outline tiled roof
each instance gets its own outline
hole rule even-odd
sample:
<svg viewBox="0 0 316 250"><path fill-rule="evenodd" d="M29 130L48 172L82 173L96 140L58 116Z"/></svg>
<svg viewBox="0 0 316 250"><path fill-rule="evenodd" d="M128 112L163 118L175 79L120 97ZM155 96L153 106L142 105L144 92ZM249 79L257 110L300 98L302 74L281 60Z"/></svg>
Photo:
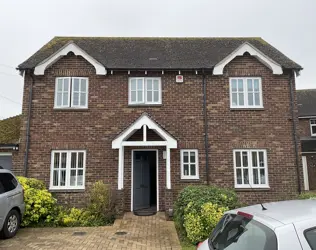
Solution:
<svg viewBox="0 0 316 250"><path fill-rule="evenodd" d="M316 89L306 89L302 90L297 90L297 95L298 111L299 117L310 116L316 116Z"/></svg>
<svg viewBox="0 0 316 250"><path fill-rule="evenodd" d="M0 144L15 144L19 143L20 135L21 119L21 115L20 115L2 120L0 120Z"/></svg>
<svg viewBox="0 0 316 250"><path fill-rule="evenodd" d="M131 38L125 37L55 37L27 60L18 66L19 70L31 69L47 58L55 53L68 43L73 42L78 46L108 69L202 69L200 68L210 69L234 51L246 41L276 62L280 64L283 68L300 70L302 67L290 59L260 37L222 38L179 38L147 37L139 38L135 37Z"/></svg>

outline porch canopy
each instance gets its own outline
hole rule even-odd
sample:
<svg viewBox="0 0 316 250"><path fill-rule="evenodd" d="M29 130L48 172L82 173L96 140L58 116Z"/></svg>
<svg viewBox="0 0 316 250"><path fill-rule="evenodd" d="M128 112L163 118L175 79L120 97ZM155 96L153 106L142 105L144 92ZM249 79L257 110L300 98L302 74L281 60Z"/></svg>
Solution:
<svg viewBox="0 0 316 250"><path fill-rule="evenodd" d="M127 128L117 137L112 141L112 149L119 149L118 166L118 190L123 189L124 183L124 146L166 146L166 188L171 189L170 159L170 148L177 148L177 140L175 139L167 132L162 128L153 120L145 113ZM154 131L157 134L164 140L161 141L149 141L147 137L147 128ZM143 134L143 140L138 141L128 140L134 133L142 128Z"/></svg>

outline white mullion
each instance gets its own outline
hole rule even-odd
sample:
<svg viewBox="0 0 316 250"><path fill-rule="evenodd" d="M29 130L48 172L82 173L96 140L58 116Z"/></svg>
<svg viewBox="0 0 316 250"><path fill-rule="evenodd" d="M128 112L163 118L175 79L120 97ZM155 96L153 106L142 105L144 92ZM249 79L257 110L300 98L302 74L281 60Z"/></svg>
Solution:
<svg viewBox="0 0 316 250"><path fill-rule="evenodd" d="M146 103L147 101L145 98L145 94L146 88L145 79L147 78L142 78L143 80L143 94L142 92L143 99L143 103Z"/></svg>
<svg viewBox="0 0 316 250"><path fill-rule="evenodd" d="M75 185L77 188L78 184L78 175L79 167L78 169L79 161L79 153L81 152L77 152L76 155L76 164L75 168L76 166L75 170L75 174L76 172L75 177Z"/></svg>
<svg viewBox="0 0 316 250"><path fill-rule="evenodd" d="M258 184L261 185L262 183L261 184L260 171L260 164L259 151L256 151L257 162L258 166L258 171L257 169L258 173Z"/></svg>
<svg viewBox="0 0 316 250"><path fill-rule="evenodd" d="M248 102L249 104L248 99L248 93L247 82L247 78L243 78L244 94L244 106L247 107L248 107ZM249 164L249 160L248 158L248 162Z"/></svg>
<svg viewBox="0 0 316 250"><path fill-rule="evenodd" d="M66 154L66 172L65 170L66 176L65 175L66 182L65 182L66 184L66 188L69 188L70 186L70 173L71 159L71 155L72 151L67 151Z"/></svg>
<svg viewBox="0 0 316 250"><path fill-rule="evenodd" d="M243 151L240 151L240 155L241 159L240 158L241 162L241 170L242 184L242 185L246 184L244 182L244 175L243 171L244 173L243 168Z"/></svg>
<svg viewBox="0 0 316 250"><path fill-rule="evenodd" d="M70 77L68 77L68 103L67 107L71 107L72 106L71 101L72 101L71 94L72 78Z"/></svg>
<svg viewBox="0 0 316 250"><path fill-rule="evenodd" d="M188 171L190 178L191 176L191 160L190 162L191 154L191 150L186 151L188 152Z"/></svg>
<svg viewBox="0 0 316 250"><path fill-rule="evenodd" d="M252 185L253 185L253 165L252 156L252 152L250 149L248 152L248 168L249 180L249 184Z"/></svg>
<svg viewBox="0 0 316 250"><path fill-rule="evenodd" d="M59 175L58 173L59 176L58 181L58 187L62 186L61 185L61 164L62 154L60 151L59 156L59 162L58 167L59 167L58 171Z"/></svg>

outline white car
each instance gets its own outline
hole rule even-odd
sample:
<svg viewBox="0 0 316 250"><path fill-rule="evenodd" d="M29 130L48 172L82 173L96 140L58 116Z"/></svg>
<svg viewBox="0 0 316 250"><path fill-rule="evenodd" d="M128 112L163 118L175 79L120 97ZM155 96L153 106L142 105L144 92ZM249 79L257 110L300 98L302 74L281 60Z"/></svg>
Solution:
<svg viewBox="0 0 316 250"><path fill-rule="evenodd" d="M208 239L198 244L197 250L289 250L312 250L316 249L316 200L293 200L289 201L285 201L261 204L242 208L230 211L225 214L217 225Z"/></svg>

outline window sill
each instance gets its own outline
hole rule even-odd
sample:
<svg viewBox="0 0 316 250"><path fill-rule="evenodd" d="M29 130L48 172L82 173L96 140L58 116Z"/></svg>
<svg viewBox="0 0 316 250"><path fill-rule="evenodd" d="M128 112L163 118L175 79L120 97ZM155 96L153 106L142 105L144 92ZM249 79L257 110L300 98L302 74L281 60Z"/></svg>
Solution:
<svg viewBox="0 0 316 250"><path fill-rule="evenodd" d="M240 110L245 111L263 111L265 110L264 107L257 107L259 108L251 107L244 107L246 108L240 107L230 107L231 112L232 111L236 111Z"/></svg>
<svg viewBox="0 0 316 250"><path fill-rule="evenodd" d="M68 112L66 111L70 112L68 111L74 112L72 111L79 112L87 112L90 110L87 108L53 108L54 111L61 111Z"/></svg>
<svg viewBox="0 0 316 250"><path fill-rule="evenodd" d="M84 188L80 189L56 189L50 188L49 191L53 193L81 193L85 192L85 189Z"/></svg>
<svg viewBox="0 0 316 250"><path fill-rule="evenodd" d="M161 107L162 106L161 102L160 104L128 104L129 107L151 107L149 106L157 107Z"/></svg>
<svg viewBox="0 0 316 250"><path fill-rule="evenodd" d="M199 182L202 181L198 178L180 178L180 181L183 182L193 182L191 181L195 182Z"/></svg>
<svg viewBox="0 0 316 250"><path fill-rule="evenodd" d="M235 187L235 191L240 192L244 192L259 191L270 191L270 187L268 186L266 187L256 187L252 188L246 187Z"/></svg>

